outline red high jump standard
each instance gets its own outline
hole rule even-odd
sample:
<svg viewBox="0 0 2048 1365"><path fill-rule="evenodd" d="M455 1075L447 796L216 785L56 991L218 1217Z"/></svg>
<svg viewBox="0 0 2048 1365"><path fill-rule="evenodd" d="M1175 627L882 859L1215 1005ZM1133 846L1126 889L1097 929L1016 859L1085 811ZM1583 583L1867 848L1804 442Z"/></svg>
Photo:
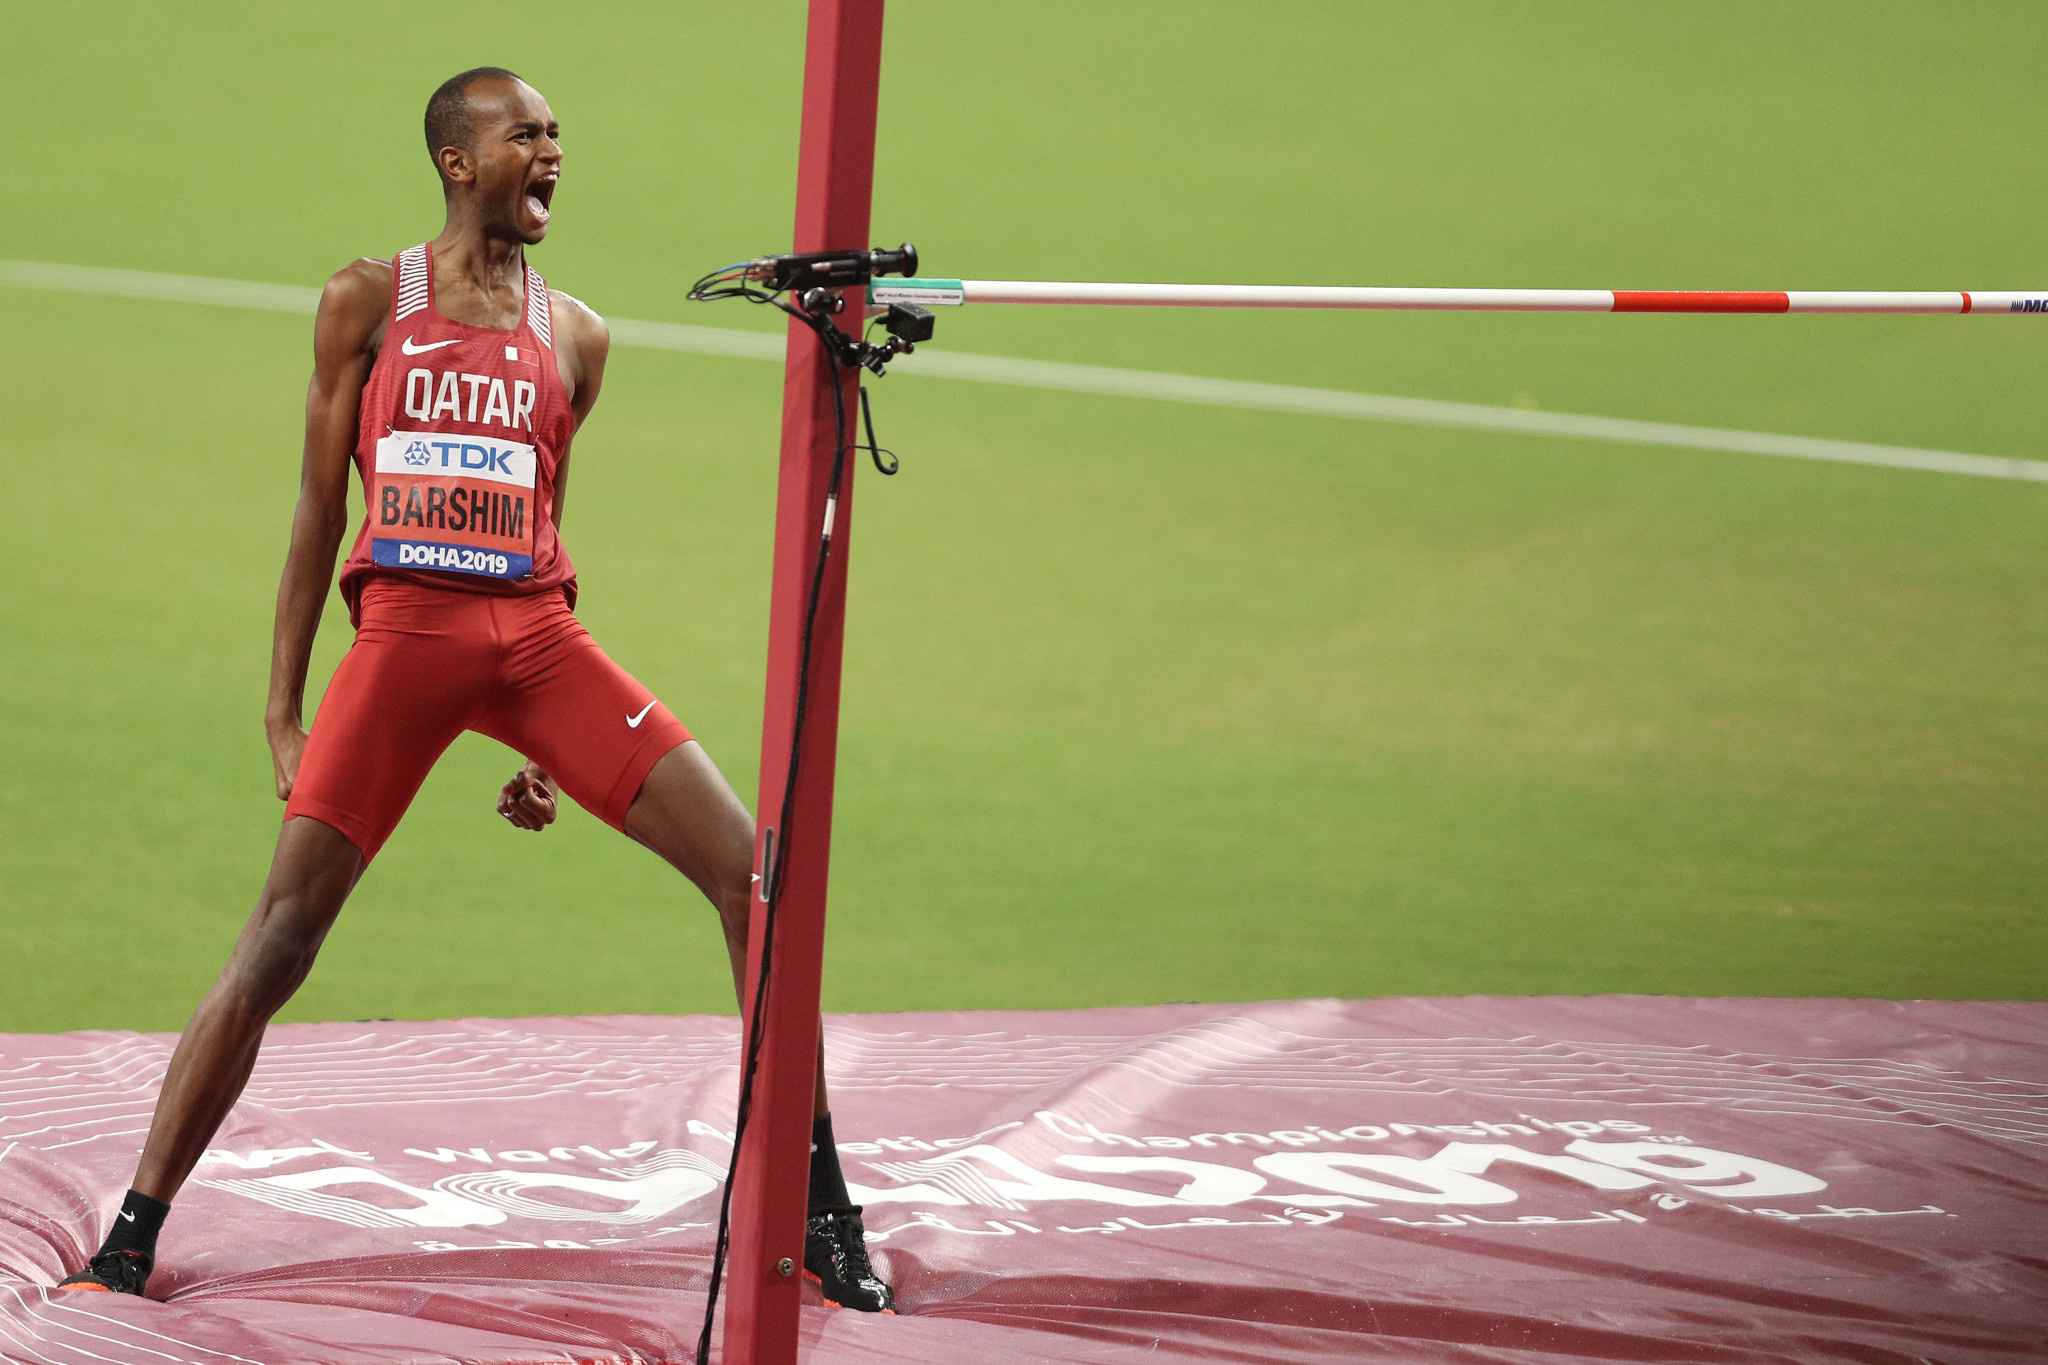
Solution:
<svg viewBox="0 0 2048 1365"><path fill-rule="evenodd" d="M826 1026L841 1153L902 1315L884 1318L829 1308L800 1280L796 1355L817 1362L1418 1362L1700 1361L2011 1362L2048 1358L2048 1005L2031 1003L1464 997L1001 1014L837 1015ZM248 1092L180 1198L148 1300L45 1291L97 1247L140 1144L173 1038L123 1033L0 1036L0 1360L30 1365L502 1365L685 1362L694 1350L733 1115L737 1023L723 1016L287 1025L273 1030Z"/></svg>
<svg viewBox="0 0 2048 1365"><path fill-rule="evenodd" d="M807 329L791 324L787 347L755 864L758 872L742 1018L754 1020L771 922L763 897L776 879L771 975L767 976L751 1115L738 1156L724 1302L726 1360L754 1365L787 1365L796 1358L800 1276L789 1272L802 1265L809 1140L816 1059L852 492L851 459L835 505L827 507L837 449L833 389L848 413L857 410L859 378L827 358ZM793 250L805 251L868 245L883 19L883 0L811 0L808 19ZM805 648L807 606L821 545L820 529L834 541L818 591L811 645ZM792 792L784 792L794 753L802 757ZM842 323L857 332L863 310L855 305Z"/></svg>

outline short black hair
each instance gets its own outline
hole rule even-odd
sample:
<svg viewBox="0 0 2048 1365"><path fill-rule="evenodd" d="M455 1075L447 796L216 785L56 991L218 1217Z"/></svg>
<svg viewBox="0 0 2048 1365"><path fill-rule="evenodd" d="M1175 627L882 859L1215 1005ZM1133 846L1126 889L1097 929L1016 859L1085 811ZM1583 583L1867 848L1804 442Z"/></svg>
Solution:
<svg viewBox="0 0 2048 1365"><path fill-rule="evenodd" d="M468 150L472 147L475 133L475 121L466 91L477 81L487 79L522 80L513 72L497 66L483 66L464 71L443 82L430 97L424 116L424 131L429 154L439 171L438 152L444 147L452 146Z"/></svg>

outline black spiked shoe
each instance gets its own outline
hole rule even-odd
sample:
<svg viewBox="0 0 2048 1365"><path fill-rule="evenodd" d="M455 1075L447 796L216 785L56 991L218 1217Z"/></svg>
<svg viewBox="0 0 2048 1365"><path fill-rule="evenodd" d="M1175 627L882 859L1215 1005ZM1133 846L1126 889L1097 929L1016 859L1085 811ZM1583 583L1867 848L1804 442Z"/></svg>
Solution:
<svg viewBox="0 0 2048 1365"><path fill-rule="evenodd" d="M866 1312L894 1313L894 1291L877 1276L867 1254L860 1206L845 1206L814 1211L807 1217L804 1264L806 1275L818 1283L827 1303Z"/></svg>
<svg viewBox="0 0 2048 1365"><path fill-rule="evenodd" d="M56 1288L69 1291L112 1292L140 1296L153 1266L153 1258L143 1253L130 1250L102 1251L94 1256L84 1269L61 1280Z"/></svg>

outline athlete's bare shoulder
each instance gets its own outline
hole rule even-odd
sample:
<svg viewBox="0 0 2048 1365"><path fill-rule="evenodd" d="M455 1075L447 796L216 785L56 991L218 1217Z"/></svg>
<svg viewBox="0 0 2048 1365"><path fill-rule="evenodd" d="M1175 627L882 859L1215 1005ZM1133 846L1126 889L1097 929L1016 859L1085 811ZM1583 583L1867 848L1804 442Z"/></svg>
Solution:
<svg viewBox="0 0 2048 1365"><path fill-rule="evenodd" d="M575 338L579 346L593 344L601 350L608 349L609 330L604 318L580 300L562 290L549 289L551 314L557 321L557 329Z"/></svg>
<svg viewBox="0 0 2048 1365"><path fill-rule="evenodd" d="M322 293L316 325L316 346L324 349L331 346L343 352L374 352L390 305L394 268L389 260L359 257L331 276Z"/></svg>
<svg viewBox="0 0 2048 1365"><path fill-rule="evenodd" d="M323 312L332 307L351 313L372 309L380 311L389 305L393 281L393 267L389 259L357 258L331 276L323 292L321 307Z"/></svg>
<svg viewBox="0 0 2048 1365"><path fill-rule="evenodd" d="M609 350L609 329L603 318L582 301L563 291L550 289L550 309L557 349L568 362L565 373L579 421L595 400Z"/></svg>

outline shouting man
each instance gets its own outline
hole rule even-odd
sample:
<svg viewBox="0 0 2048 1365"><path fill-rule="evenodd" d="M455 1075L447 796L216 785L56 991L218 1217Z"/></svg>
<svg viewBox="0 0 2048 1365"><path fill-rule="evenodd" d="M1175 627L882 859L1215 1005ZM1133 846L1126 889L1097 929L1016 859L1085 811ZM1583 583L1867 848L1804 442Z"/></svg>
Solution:
<svg viewBox="0 0 2048 1365"><path fill-rule="evenodd" d="M442 752L465 729L496 737L528 759L498 795L497 810L518 829L541 830L554 821L560 791L670 862L718 908L737 990L746 954L755 823L708 756L666 706L602 652L573 615L577 578L559 536L572 438L597 401L609 344L605 322L575 298L550 290L524 257L546 234L563 161L558 126L544 98L508 70L478 67L443 83L428 104L424 131L447 203L441 234L390 259L358 259L328 281L317 315L300 493L278 599L266 728L285 816L268 879L228 962L185 1029L169 1066L134 1182L100 1251L61 1288L142 1294L171 1202L246 1085L267 1023L304 980L337 914ZM894 1295L873 1273L834 1147L820 1060L804 1264L831 1303L890 1312ZM350 462L360 470L368 511L339 579L357 633L307 733L301 715L309 657L343 535Z"/></svg>

